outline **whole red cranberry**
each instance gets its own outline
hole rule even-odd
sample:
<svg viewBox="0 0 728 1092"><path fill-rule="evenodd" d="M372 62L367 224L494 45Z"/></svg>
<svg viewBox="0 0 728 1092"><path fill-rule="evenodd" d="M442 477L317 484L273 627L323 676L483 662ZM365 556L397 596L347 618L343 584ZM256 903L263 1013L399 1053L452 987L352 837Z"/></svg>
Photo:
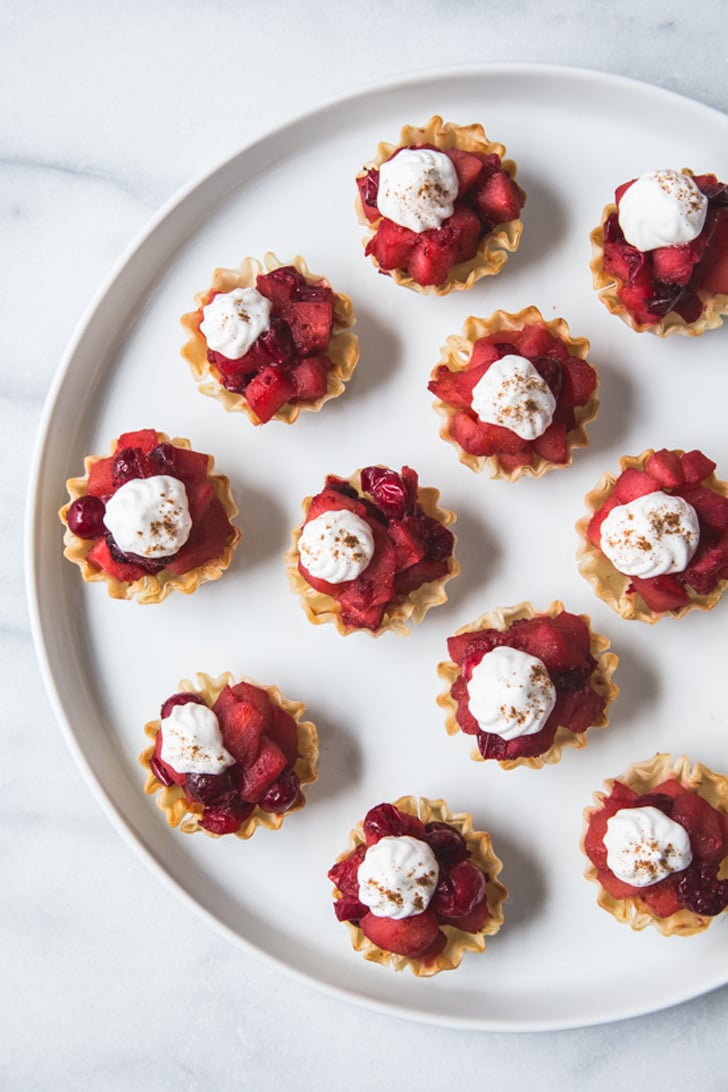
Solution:
<svg viewBox="0 0 728 1092"><path fill-rule="evenodd" d="M159 474L174 474L175 460L175 449L174 445L168 442L162 442L154 447L147 457L146 462L145 470L149 470L149 474L143 476L151 476Z"/></svg>
<svg viewBox="0 0 728 1092"><path fill-rule="evenodd" d="M239 830L242 820L231 812L223 808L205 808L202 816L200 820L200 826L212 833L220 835L234 833Z"/></svg>
<svg viewBox="0 0 728 1092"><path fill-rule="evenodd" d="M707 916L716 916L728 908L728 880L718 880L718 865L693 862L684 872L678 883L678 895L685 908L695 913Z"/></svg>
<svg viewBox="0 0 728 1092"><path fill-rule="evenodd" d="M143 457L139 451L132 447L126 447L116 452L112 465L112 479L115 487L119 487L134 479L144 477L141 461Z"/></svg>
<svg viewBox="0 0 728 1092"><path fill-rule="evenodd" d="M104 523L105 506L103 501L95 496L88 495L78 498L72 503L68 511L67 518L68 526L72 533L83 539L94 539L102 536L106 529Z"/></svg>
<svg viewBox="0 0 728 1092"><path fill-rule="evenodd" d="M238 794L235 780L229 768L218 774L187 773L185 780L185 792L188 797L205 805L218 808L227 808L237 800Z"/></svg>
<svg viewBox="0 0 728 1092"><path fill-rule="evenodd" d="M179 692L166 699L161 708L160 715L162 720L166 719L175 706L182 705L192 702L204 705L207 704L201 695L193 692Z"/></svg>
<svg viewBox="0 0 728 1092"><path fill-rule="evenodd" d="M435 854L439 864L443 867L448 868L465 859L470 855L464 840L458 830L446 823L437 821L433 821L425 825L425 839Z"/></svg>
<svg viewBox="0 0 728 1092"><path fill-rule="evenodd" d="M261 809L270 813L281 814L291 809L297 801L300 795L300 781L293 768L287 767L280 776L267 790L260 802Z"/></svg>
<svg viewBox="0 0 728 1092"><path fill-rule="evenodd" d="M420 838L424 838L424 826L418 818L399 811L393 804L383 803L371 808L363 820L363 829L367 845L371 845L383 837L409 835Z"/></svg>
<svg viewBox="0 0 728 1092"><path fill-rule="evenodd" d="M365 467L361 472L361 479L362 489L370 494L388 517L395 519L401 519L406 515L409 504L409 494L405 483L400 474L390 469L376 466Z"/></svg>
<svg viewBox="0 0 728 1092"><path fill-rule="evenodd" d="M442 916L456 918L469 913L483 898L486 888L486 879L482 871L472 862L465 860L456 864L441 878L429 908Z"/></svg>

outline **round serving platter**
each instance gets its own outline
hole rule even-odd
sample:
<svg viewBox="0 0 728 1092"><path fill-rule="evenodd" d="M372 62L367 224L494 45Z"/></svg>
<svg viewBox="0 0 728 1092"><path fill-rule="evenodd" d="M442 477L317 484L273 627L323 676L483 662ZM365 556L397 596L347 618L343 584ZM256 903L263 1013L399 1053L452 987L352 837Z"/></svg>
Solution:
<svg viewBox="0 0 728 1092"><path fill-rule="evenodd" d="M428 74L367 91L299 118L239 152L164 208L98 293L69 348L49 397L37 445L28 506L27 571L34 636L48 692L67 742L104 811L154 871L222 933L310 983L381 1011L441 1025L518 1031L586 1025L652 1011L726 984L725 920L690 940L632 932L598 909L579 848L583 810L604 780L658 751L674 752L728 773L722 669L726 607L651 626L622 620L600 601L577 572L575 523L584 512L583 497L622 456L653 447L703 448L728 475L728 445L722 409L728 388L726 327L696 339L637 335L607 313L591 287L589 235L617 184L648 169L686 166L728 177L728 117L669 92L602 73L542 66L500 65ZM504 927L481 956L469 955L458 970L424 981L365 963L351 948L347 930L335 921L326 871L369 806L410 793L445 800L491 832L509 892ZM244 538L227 573L217 582L151 607L109 600L102 585L83 586L77 569L63 559L58 509L65 499L65 478L81 474L84 454L104 454L117 434L145 426L188 438L230 478ZM353 210L355 174L382 140L395 141L403 124L423 124L435 113L462 125L478 121L518 164L518 180L528 193L522 243L501 274L444 298L416 295L378 274L364 256ZM461 575L448 585L448 603L431 611L409 637L339 636L332 626L311 627L289 589L282 559L305 497L318 490L327 472L347 475L370 462L412 466L456 513ZM321 735L320 775L302 812L290 815L279 832L259 831L250 842L171 831L144 789L137 757L146 744L142 728L180 681L199 671L250 676L304 702ZM621 659L615 678L621 689L608 727L591 733L587 749L566 751L559 765L536 771L473 763L467 737L448 737L436 699L447 636L485 611L527 600L543 610L555 599L590 618ZM260 429L199 394L179 351L184 338L179 320L214 270L271 250L284 262L298 254L353 300L362 353L357 372L342 397L288 427L274 422ZM442 343L468 317L533 305L547 318L565 317L573 336L588 337L601 382L601 410L571 468L510 484L472 474L438 436L439 422L426 387Z"/></svg>

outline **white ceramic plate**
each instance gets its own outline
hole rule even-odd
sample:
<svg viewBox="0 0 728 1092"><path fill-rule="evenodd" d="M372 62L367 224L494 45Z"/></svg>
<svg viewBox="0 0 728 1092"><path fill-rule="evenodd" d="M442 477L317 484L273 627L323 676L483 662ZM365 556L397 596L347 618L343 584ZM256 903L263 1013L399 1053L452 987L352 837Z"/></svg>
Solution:
<svg viewBox="0 0 728 1092"><path fill-rule="evenodd" d="M702 447L728 475L728 437L725 428L727 326L696 340L635 334L605 311L591 288L589 233L618 183L648 169L683 165L728 177L728 117L661 90L593 72L546 67L496 66L442 73L364 93L298 120L240 152L165 208L97 297L63 363L41 428L29 508L29 587L38 651L65 737L104 809L152 867L224 933L297 975L367 1006L425 1021L472 1028L526 1030L586 1025L657 1009L726 983L725 919L689 941L633 932L597 908L578 847L584 809L604 779L660 749L728 771L723 661L726 607L651 627L623 621L598 600L576 570L574 523L583 512L583 496L621 456L651 447ZM335 921L326 874L353 826L373 804L407 793L444 798L492 833L510 891L505 926L482 956L467 955L460 969L425 982L366 963L351 950L347 929ZM223 580L152 607L109 600L102 586L83 586L76 568L63 560L57 509L65 498L64 479L81 471L84 453L103 453L120 431L149 426L189 439L231 478L245 538ZM327 471L344 474L374 462L412 465L457 513L462 575L449 585L450 599L408 637L339 637L331 626L311 627L289 590L281 559L304 497L319 488ZM490 137L504 142L528 194L522 245L499 276L443 299L419 296L396 286L364 260L353 212L354 176L381 139L396 140L403 123L422 123L435 112L460 123L482 120ZM586 751L566 751L560 765L536 772L472 763L467 737L447 737L435 699L446 636L487 609L529 599L540 609L559 598L609 636L621 660L616 678L622 690L609 728L592 734ZM252 676L306 702L321 738L320 778L304 808L275 833L259 831L249 843L172 832L142 787L143 726L181 679L200 671ZM177 321L215 268L270 250L286 261L298 253L355 301L363 356L346 395L290 427L274 423L259 429L200 395L178 351L184 337ZM426 384L440 346L468 315L529 306L566 318L574 335L589 337L602 385L602 406L587 450L577 451L572 468L510 485L472 474L441 439Z"/></svg>

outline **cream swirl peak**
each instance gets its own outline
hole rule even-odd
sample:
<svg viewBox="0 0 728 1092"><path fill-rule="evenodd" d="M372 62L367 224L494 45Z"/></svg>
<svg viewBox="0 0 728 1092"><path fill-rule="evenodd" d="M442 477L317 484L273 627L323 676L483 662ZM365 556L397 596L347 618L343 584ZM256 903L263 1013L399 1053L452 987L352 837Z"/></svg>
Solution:
<svg viewBox="0 0 728 1092"><path fill-rule="evenodd" d="M529 360L517 354L507 354L492 363L473 388L471 404L474 411L482 422L507 428L523 439L532 440L542 435L551 423L556 406L556 400L549 386Z"/></svg>
<svg viewBox="0 0 728 1092"><path fill-rule="evenodd" d="M369 846L358 869L359 899L375 916L402 919L421 913L426 910L436 890L439 876L439 868L435 854L427 843L410 835L386 836Z"/></svg>
<svg viewBox="0 0 728 1092"><path fill-rule="evenodd" d="M345 509L326 511L305 524L299 540L299 551L302 564L312 576L332 584L339 584L356 578L365 570L373 557L375 546L373 534L367 522L355 513Z"/></svg>
<svg viewBox="0 0 728 1092"><path fill-rule="evenodd" d="M544 664L540 659L520 650L502 644L487 652L474 667L467 685L469 710L483 732L494 733L507 740L534 734L543 728L554 707L556 700L556 690Z"/></svg>
<svg viewBox="0 0 728 1092"><path fill-rule="evenodd" d="M252 287L238 287L229 292L217 294L203 309L203 319L200 325L200 331L204 335L208 348L230 359L239 359L245 355L259 337L269 329L271 317L271 305L269 300Z"/></svg>
<svg viewBox="0 0 728 1092"><path fill-rule="evenodd" d="M417 233L438 228L454 213L454 202L458 194L459 186L457 173L451 160L445 153L425 148L410 149L404 148L380 166L377 206L382 216Z"/></svg>
<svg viewBox="0 0 728 1092"><path fill-rule="evenodd" d="M179 479L166 475L155 475L150 477L132 479L122 485L106 502L104 523L122 552L148 558L161 558L173 556L186 542L192 529L192 523L185 486Z"/></svg>
<svg viewBox="0 0 728 1092"><path fill-rule="evenodd" d="M161 760L178 773L218 774L234 764L235 758L225 749L217 715L207 706L194 701L173 706L168 716L161 721L162 743L160 754Z"/></svg>
<svg viewBox="0 0 728 1092"><path fill-rule="evenodd" d="M617 878L635 887L642 887L659 882L671 874L686 869L693 859L689 835L686 829L653 806L620 809L608 819L603 841L607 851L607 865Z"/></svg>
<svg viewBox="0 0 728 1092"><path fill-rule="evenodd" d="M625 190L619 202L618 216L619 224L627 242L643 252L662 247L689 243L700 234L705 223L709 200L702 194L689 175L671 170L663 170L644 174Z"/></svg>
<svg viewBox="0 0 728 1092"><path fill-rule="evenodd" d="M618 571L624 575L645 578L684 571L698 546L700 535L700 527L696 509L680 496L657 491L636 498L611 510L601 524L600 541L602 551Z"/></svg>

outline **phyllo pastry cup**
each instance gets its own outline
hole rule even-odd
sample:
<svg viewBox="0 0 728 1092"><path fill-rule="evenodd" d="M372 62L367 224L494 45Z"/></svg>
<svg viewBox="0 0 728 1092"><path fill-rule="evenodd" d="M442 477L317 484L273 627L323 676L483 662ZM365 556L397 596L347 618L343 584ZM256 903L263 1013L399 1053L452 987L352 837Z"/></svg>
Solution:
<svg viewBox="0 0 728 1092"><path fill-rule="evenodd" d="M563 317L545 321L538 309L532 305L514 314L499 310L487 318L469 317L464 322L462 334L449 336L441 350L440 360L433 370L427 389L437 397L434 407L442 419L439 437L455 446L460 461L476 473L487 467L491 478L514 481L523 476L539 477L551 470L571 466L573 450L590 444L585 426L596 417L599 406L599 384L597 370L586 360L591 346L586 338L573 338ZM474 391L495 362L511 354L525 359L537 374L521 377L521 398L508 396L517 379L505 375L497 400L499 423L482 421L473 405ZM551 419L543 418L544 431L533 438L525 438L508 425L531 415L533 405L532 384L549 388L539 394L553 398Z"/></svg>
<svg viewBox="0 0 728 1092"><path fill-rule="evenodd" d="M604 206L600 224L591 232L592 256L590 264L595 289L607 310L637 332L648 332L660 337L680 334L694 337L722 325L724 315L728 314L728 213L724 184L711 174L697 175L687 167L678 172L692 178L709 201L706 221L698 238L689 243L641 251L627 242L620 227L618 202L632 183L626 183L616 189L616 201Z"/></svg>
<svg viewBox="0 0 728 1092"><path fill-rule="evenodd" d="M344 637L361 629L376 637L389 630L407 636L411 625L420 623L429 609L446 601L445 584L461 571L454 554L456 538L450 528L456 518L455 513L439 506L439 490L419 485L417 473L407 466L399 472L380 466L358 469L348 480L329 474L320 493L302 500L304 522L294 529L292 545L284 557L291 590L298 596L311 624L333 623ZM368 527L374 554L359 576L336 584L319 578L306 569L302 555L302 536L310 523L342 510L352 513Z"/></svg>
<svg viewBox="0 0 728 1092"><path fill-rule="evenodd" d="M66 484L70 499L58 512L64 527L64 556L79 567L85 582L105 582L109 596L116 599L136 600L144 604L160 602L174 590L190 595L204 582L219 579L228 567L241 534L231 521L238 513L227 476L214 473L214 456L193 451L187 438L170 438L164 433L151 428L123 434L112 442L108 456L87 456L84 461L85 475L68 479ZM165 474L181 482L188 502L191 529L185 544L173 555L154 559L120 551L111 538L103 521L106 506L111 497L130 480Z"/></svg>
<svg viewBox="0 0 728 1092"><path fill-rule="evenodd" d="M397 144L379 142L375 156L364 165L357 178L356 212L360 222L369 228L364 241L365 251L378 269L399 284L418 292L444 295L456 290L470 289L479 279L499 273L510 253L517 251L523 227L520 213L527 196L515 180L517 169L514 160L505 159L505 146L488 139L481 124L461 126L435 115L422 127L407 125L403 127ZM454 203L454 213L437 229L403 235L408 230L383 217L377 206L380 167L400 150L423 147L447 153L453 161L458 178L458 193Z"/></svg>
<svg viewBox="0 0 728 1092"><path fill-rule="evenodd" d="M314 723L303 719L305 704L285 698L277 687L227 673L215 678L199 672L193 681L181 679L176 692L161 706L165 717L169 717L175 705L184 704L191 699L215 712L223 746L234 762L215 775L179 773L163 759L164 720L160 717L147 723L144 730L151 743L138 757L147 774L144 792L154 796L169 825L189 834L201 831L215 837L228 834L247 840L259 826L278 830L287 814L302 809L307 801L301 788L317 779L318 736ZM203 745L193 738L186 745L188 752ZM168 731L179 732L176 726Z"/></svg>
<svg viewBox="0 0 728 1092"><path fill-rule="evenodd" d="M247 256L237 269L217 268L210 286L196 295L197 308L180 319L190 336L180 352L187 361L201 393L219 400L227 411L245 413L255 426L274 419L291 425L303 410L317 412L326 402L342 394L357 365L359 354L358 338L351 330L356 320L350 297L334 290L325 277L311 272L301 255L285 265L272 253L265 253L263 263ZM270 301L272 317L270 331L258 337L242 357L229 359L221 352L211 350L201 326L204 320L203 309L218 295L256 287Z"/></svg>
<svg viewBox="0 0 728 1092"><path fill-rule="evenodd" d="M579 570L600 598L625 619L633 619L652 624L667 616L680 619L692 610L713 610L728 585L728 483L718 479L714 473L716 464L699 450L686 452L680 449L647 449L639 455L620 457L620 472L616 477L607 471L585 498L588 513L575 524L580 539L577 554ZM628 504L641 496L657 491L686 500L696 512L699 534L698 547L683 570L647 577L623 574L601 550L602 522L616 506Z"/></svg>
<svg viewBox="0 0 728 1092"><path fill-rule="evenodd" d="M474 736L478 746L470 754L474 761L496 760L506 771L521 766L537 769L560 762L564 748L586 747L588 730L608 725L610 708L619 691L612 678L618 662L607 638L591 629L589 616L568 613L561 601L555 601L541 613L528 602L489 611L459 629L447 642L451 660L438 664L438 673L445 686L436 701L446 714L446 730L450 736L462 732ZM498 690L487 696L488 705L501 713L493 723L493 731L484 731L471 710L471 695L468 684L473 672L489 652L504 646L534 658L535 662L527 661L529 673L536 672L540 679L545 668L552 686L555 702L541 727L526 735L511 731L517 721L525 723L529 703L544 700L531 694L524 708L512 707Z"/></svg>
<svg viewBox="0 0 728 1092"><path fill-rule="evenodd" d="M347 847L329 872L334 887L334 909L338 920L347 922L353 948L369 961L401 971L407 967L417 977L431 977L441 971L458 968L466 951L484 952L487 938L496 935L504 921L503 905L508 892L498 878L503 866L493 849L490 834L474 829L471 815L451 812L444 801L404 795L392 804L381 804L370 810L364 820L351 831ZM438 874L434 891L426 908L408 917L397 919L372 913L360 900L358 870L368 848L385 837L395 838L403 835L427 844L437 862Z"/></svg>
<svg viewBox="0 0 728 1092"><path fill-rule="evenodd" d="M728 779L700 764L691 765L687 757L658 753L653 758L630 765L619 777L605 780L603 790L593 793L593 804L585 809L581 847L587 858L586 878L598 886L597 904L619 921L637 931L652 926L667 936L690 936L705 931L716 917L728 910ZM608 820L621 809L657 808L687 831L693 857L687 867L647 885L636 886L619 879L609 867L604 839Z"/></svg>

